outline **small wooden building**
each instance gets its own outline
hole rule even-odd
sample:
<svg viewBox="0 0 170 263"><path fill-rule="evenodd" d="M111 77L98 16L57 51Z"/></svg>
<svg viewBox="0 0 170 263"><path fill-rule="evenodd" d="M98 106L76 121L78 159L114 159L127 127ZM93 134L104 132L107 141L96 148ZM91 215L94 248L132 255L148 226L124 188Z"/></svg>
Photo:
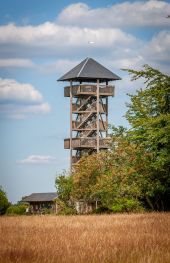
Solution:
<svg viewBox="0 0 170 263"><path fill-rule="evenodd" d="M57 193L53 192L51 193L33 193L30 195L23 198L22 197L22 202L27 203L29 203L30 207L29 208L29 212L35 214L42 214L46 212L52 213L56 213L57 211L57 206L56 201L57 197Z"/></svg>

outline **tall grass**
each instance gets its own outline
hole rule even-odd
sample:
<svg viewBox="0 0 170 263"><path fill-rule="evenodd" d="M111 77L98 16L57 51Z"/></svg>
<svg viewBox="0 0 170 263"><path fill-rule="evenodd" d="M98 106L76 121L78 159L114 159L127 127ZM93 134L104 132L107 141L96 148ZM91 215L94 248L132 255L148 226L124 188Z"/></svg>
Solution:
<svg viewBox="0 0 170 263"><path fill-rule="evenodd" d="M5 217L0 217L0 262L4 263L11 262L23 263L28 262L33 262L41 263L48 262L61 263L65 262L72 263L86 263L90 262L97 263L170 263L170 213L152 213L150 214L134 214L79 216L39 216Z"/></svg>

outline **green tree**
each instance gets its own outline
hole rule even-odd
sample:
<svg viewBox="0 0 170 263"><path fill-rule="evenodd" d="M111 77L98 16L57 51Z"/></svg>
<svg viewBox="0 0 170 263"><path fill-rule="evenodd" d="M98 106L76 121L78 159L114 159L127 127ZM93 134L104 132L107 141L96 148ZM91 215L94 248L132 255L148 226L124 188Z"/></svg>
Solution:
<svg viewBox="0 0 170 263"><path fill-rule="evenodd" d="M154 164L156 168L169 172L169 168L170 140L170 76L168 76L155 69L154 69L147 65L145 65L143 70L140 71L130 70L127 71L132 75L132 81L142 78L145 80L146 87L137 91L136 95L130 95L131 101L128 105L128 110L126 114L126 117L132 127L129 133L132 137L130 139L145 146L146 150L154 152L155 158Z"/></svg>
<svg viewBox="0 0 170 263"><path fill-rule="evenodd" d="M144 79L145 87L137 91L136 95L130 95L131 102L127 105L128 109L126 117L132 127L129 131L129 136L130 140L143 146L148 153L152 153L152 158L149 165L151 170L150 177L153 182L159 182L156 188L152 188L151 194L153 198L154 207L158 209L162 206L167 206L169 201L168 200L170 193L170 76L166 75L155 69L147 65L145 65L143 70L139 71L133 70L127 70L132 77L132 81L142 78Z"/></svg>
<svg viewBox="0 0 170 263"><path fill-rule="evenodd" d="M106 166L105 165L105 160L106 156L103 152L99 154L95 154L83 157L80 160L76 165L72 174L73 180L74 185L72 193L73 197L77 199L90 200L92 200L96 198L95 192L94 188L98 179L101 175L101 174L105 173Z"/></svg>
<svg viewBox="0 0 170 263"><path fill-rule="evenodd" d="M6 211L9 206L9 204L7 196L5 192L2 188L1 186L0 189L0 215L6 214L5 213Z"/></svg>
<svg viewBox="0 0 170 263"><path fill-rule="evenodd" d="M63 173L57 176L55 182L56 190L57 188L58 197L56 201L58 206L58 214L63 215L77 214L76 213L76 211L74 207L74 204L72 196L73 188L73 178L69 173L63 172Z"/></svg>
<svg viewBox="0 0 170 263"><path fill-rule="evenodd" d="M72 176L71 176L65 172L64 173L59 175L59 176L56 177L55 183L59 199L65 202L69 202L67 201L70 200L72 190L73 186L73 180Z"/></svg>
<svg viewBox="0 0 170 263"><path fill-rule="evenodd" d="M82 158L77 165L72 175L73 177L74 187L72 193L75 199L92 200L96 200L100 201L101 209L117 212L128 211L138 211L142 209L142 202L146 194L143 190L145 181L142 174L147 174L148 170L147 165L150 159L149 155L142 151L142 149L129 141L126 137L125 133L118 132L123 129L113 128L114 133L111 147L109 152L103 152Z"/></svg>

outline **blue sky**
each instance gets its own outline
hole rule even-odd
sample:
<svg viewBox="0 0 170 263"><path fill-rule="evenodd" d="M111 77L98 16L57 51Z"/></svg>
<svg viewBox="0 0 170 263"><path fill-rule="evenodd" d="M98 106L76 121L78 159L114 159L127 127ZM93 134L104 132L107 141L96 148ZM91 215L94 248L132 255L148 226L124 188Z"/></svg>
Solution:
<svg viewBox="0 0 170 263"><path fill-rule="evenodd" d="M69 152L63 148L63 139L69 136L69 100L63 96L63 89L65 84L55 81L70 69L88 56L92 57L123 78L116 82L116 92L115 97L109 99L109 120L111 124L128 126L123 116L126 110L125 104L128 100L127 93L134 93L136 89L142 87L142 82L131 83L128 76L121 68L134 68L139 69L146 63L169 74L170 64L170 19L165 18L170 14L170 1L116 1L110 0L76 1L38 0L34 1L14 0L7 0L0 3L0 137L0 183L13 203L20 200L22 196L37 192L55 191L55 180L56 174L69 167ZM94 45L89 45L87 41L94 41Z"/></svg>

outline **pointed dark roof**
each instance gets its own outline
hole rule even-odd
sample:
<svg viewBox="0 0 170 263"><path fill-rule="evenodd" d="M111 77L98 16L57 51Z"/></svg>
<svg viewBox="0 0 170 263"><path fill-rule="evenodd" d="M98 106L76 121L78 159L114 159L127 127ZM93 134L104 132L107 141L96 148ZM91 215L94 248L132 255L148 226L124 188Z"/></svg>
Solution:
<svg viewBox="0 0 170 263"><path fill-rule="evenodd" d="M22 199L23 202L39 202L52 201L57 198L57 193L51 192L53 193L33 193L30 195L23 198Z"/></svg>
<svg viewBox="0 0 170 263"><path fill-rule="evenodd" d="M59 77L58 81L68 81L73 80L78 81L82 80L83 81L96 81L98 78L101 82L103 81L120 80L121 78L103 66L93 59L91 58L86 58L86 59L72 69L60 78Z"/></svg>

